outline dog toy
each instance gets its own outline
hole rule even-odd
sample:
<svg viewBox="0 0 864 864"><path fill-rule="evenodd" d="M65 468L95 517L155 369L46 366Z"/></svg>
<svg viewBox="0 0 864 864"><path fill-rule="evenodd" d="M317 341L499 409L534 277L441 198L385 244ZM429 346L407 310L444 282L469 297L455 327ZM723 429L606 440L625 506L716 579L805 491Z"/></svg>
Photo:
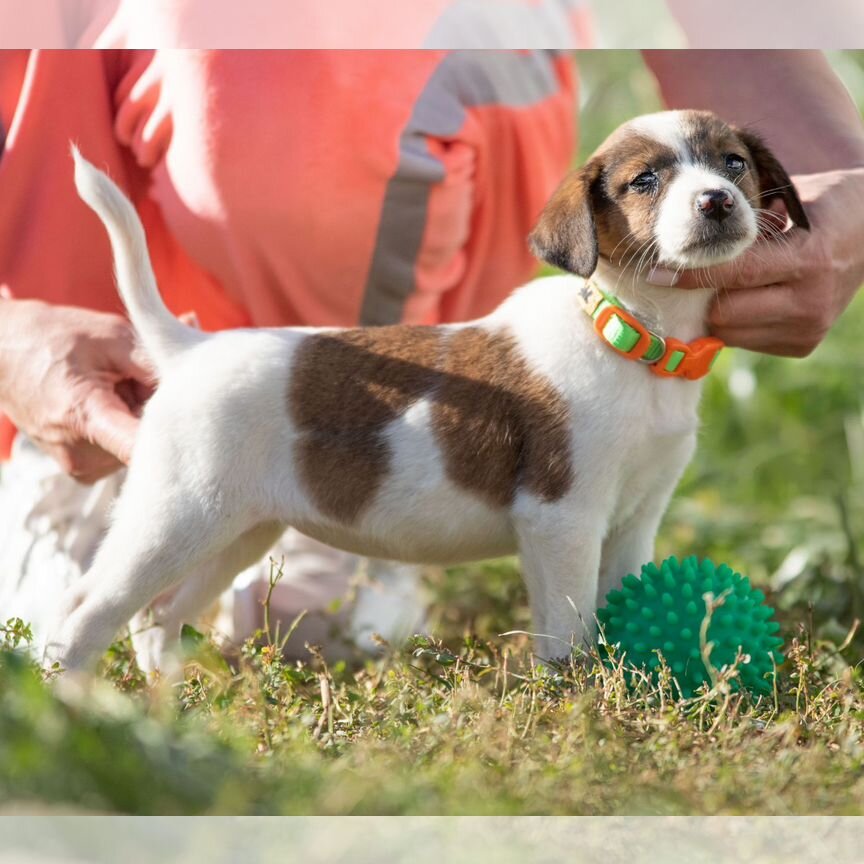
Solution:
<svg viewBox="0 0 864 864"><path fill-rule="evenodd" d="M676 681L684 697L689 698L704 683L712 681L703 656L710 646L709 663L715 670L733 664L740 653L738 676L730 682L734 690L743 687L757 695L771 694L774 669L785 660L780 652L783 642L777 635L779 624L772 619L775 610L764 604L765 594L751 587L749 580L725 564L717 566L710 560L689 557L680 562L673 555L658 566L650 562L643 566L640 577L630 574L624 578L621 590L610 591L606 598L608 605L597 612L605 648L617 645L616 656L624 656L627 666L648 669L656 680L662 657ZM712 610L707 621L706 594L712 595ZM707 623L707 637L702 632L703 623Z"/></svg>

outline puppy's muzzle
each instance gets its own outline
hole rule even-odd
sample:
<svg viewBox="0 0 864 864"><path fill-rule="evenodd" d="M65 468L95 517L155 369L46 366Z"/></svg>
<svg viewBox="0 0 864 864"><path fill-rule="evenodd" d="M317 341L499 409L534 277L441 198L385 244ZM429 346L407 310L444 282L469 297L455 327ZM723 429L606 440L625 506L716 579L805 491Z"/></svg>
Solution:
<svg viewBox="0 0 864 864"><path fill-rule="evenodd" d="M695 202L696 208L703 217L721 223L734 212L735 200L729 191L720 189L707 190L698 195Z"/></svg>

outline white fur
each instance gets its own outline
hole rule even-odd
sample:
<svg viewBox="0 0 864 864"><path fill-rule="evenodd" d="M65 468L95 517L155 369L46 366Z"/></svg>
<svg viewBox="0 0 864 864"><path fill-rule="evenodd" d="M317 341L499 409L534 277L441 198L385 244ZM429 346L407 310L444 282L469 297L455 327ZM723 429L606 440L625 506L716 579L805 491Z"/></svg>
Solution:
<svg viewBox="0 0 864 864"><path fill-rule="evenodd" d="M662 263L674 266L691 268L709 266L734 259L754 242L757 232L756 218L741 190L726 177L699 165L685 164L679 168L661 203L655 230L658 241L659 258ZM720 190L728 192L733 198L735 217L742 232L740 239L725 250L723 255L700 253L699 249L687 249L693 235L695 201L700 194L710 190Z"/></svg>
<svg viewBox="0 0 864 864"><path fill-rule="evenodd" d="M628 128L644 136L655 140L674 151L682 164L688 164L692 162L692 157L686 142L685 126L683 120L684 112L678 111L662 111L637 117L628 122Z"/></svg>
<svg viewBox="0 0 864 864"><path fill-rule="evenodd" d="M430 422L430 403L421 399L385 430L393 452L392 470L375 500L354 526L342 526L320 513L298 483L295 456L296 436L285 400L294 351L315 329L240 330L207 335L181 327L158 299L140 226L131 205L105 176L76 156L76 181L82 195L107 224L118 263L118 281L133 323L160 373L161 383L144 414L125 486L117 502L112 525L91 569L67 597L48 655L68 667L80 666L106 647L123 624L149 605L161 630L144 645L153 665L159 665L163 642L175 639L180 625L224 588L238 571L263 554L285 524L347 550L383 558L441 564L519 551L531 601L539 655L557 657L592 635L596 601L625 575L652 558L654 535L674 488L695 447L700 384L654 376L641 364L620 358L599 340L576 300L579 278L564 275L535 281L517 291L491 315L473 325L512 333L529 367L549 380L570 409L574 485L562 499L551 504L521 491L510 509L496 510L449 480ZM662 332L687 340L703 333L708 293L655 288L601 264L594 278ZM672 136L673 120L645 120L657 134Z"/></svg>
<svg viewBox="0 0 864 864"><path fill-rule="evenodd" d="M199 331L185 325L172 315L161 298L149 260L143 226L135 210L125 196L116 194L116 187L104 181L89 163L81 157L77 147L72 145L71 150L75 166L76 187L81 198L100 215L108 233L112 248L118 287L123 301L136 327L136 333L158 371L161 363L176 352L200 342L203 337Z"/></svg>

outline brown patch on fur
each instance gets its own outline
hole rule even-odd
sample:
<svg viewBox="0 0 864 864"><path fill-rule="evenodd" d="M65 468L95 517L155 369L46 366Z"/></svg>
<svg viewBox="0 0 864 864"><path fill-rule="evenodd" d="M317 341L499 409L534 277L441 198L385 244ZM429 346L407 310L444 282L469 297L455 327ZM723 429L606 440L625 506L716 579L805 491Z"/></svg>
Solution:
<svg viewBox="0 0 864 864"><path fill-rule="evenodd" d="M611 135L583 167L567 177L552 196L529 240L536 255L549 263L586 278L593 273L599 254L622 266L635 260L654 238L654 225L666 187L662 181L671 173L677 162L676 152L661 142L624 127ZM659 192L650 194L634 194L629 188L631 181L641 173L650 170L655 171L661 179Z"/></svg>
<svg viewBox="0 0 864 864"><path fill-rule="evenodd" d="M510 334L489 332L478 328L456 330L448 339L440 385L434 395L433 426L444 454L448 475L454 482L476 493L494 506L505 507L511 504L518 488L523 488L546 501L556 501L566 494L572 482L569 430L569 413L566 405L548 380L530 371Z"/></svg>
<svg viewBox="0 0 864 864"><path fill-rule="evenodd" d="M343 330L308 337L299 349L290 385L289 402L293 419L302 435L298 456L300 477L321 512L344 522L352 522L374 497L389 468L390 453L382 434L388 423L397 418L413 402L432 387L442 336L438 328L389 326Z"/></svg>
<svg viewBox="0 0 864 864"><path fill-rule="evenodd" d="M625 266L638 263L642 253L655 238L654 229L662 200L668 187L668 182L678 162L678 157L674 150L661 142L626 129L620 134L612 137L598 154L605 167L595 191L594 206L599 252L616 265ZM634 178L645 171L654 171L661 180L656 192L638 194L632 191L629 186Z"/></svg>
<svg viewBox="0 0 864 864"><path fill-rule="evenodd" d="M754 207L759 206L759 173L756 160L743 137L738 130L728 125L711 112L689 111L684 114L682 121L686 143L694 161L726 177L740 188L745 197ZM744 159L747 164L745 170L738 175L726 169L725 158L729 155L737 155Z"/></svg>
<svg viewBox="0 0 864 864"><path fill-rule="evenodd" d="M491 506L508 507L520 487L549 502L562 498L572 483L568 408L549 382L530 370L509 333L491 333L474 327L447 331L440 328L395 326L346 330L310 336L298 351L289 388L289 407L301 437L298 451L299 477L319 510L324 514L350 524L373 500L389 470L391 453L383 431L418 398L427 397L432 401L432 424L450 480L481 497Z"/></svg>
<svg viewBox="0 0 864 864"><path fill-rule="evenodd" d="M756 177L750 176L750 187L745 187L743 183L739 184L752 203L764 207L776 198L782 199L792 220L798 227L809 230L810 224L802 203L789 175L773 153L758 135L748 130L736 129L736 135L743 142L751 157L751 163L755 168Z"/></svg>
<svg viewBox="0 0 864 864"><path fill-rule="evenodd" d="M546 205L536 226L529 237L529 244L533 253L539 258L554 266L587 278L596 268L598 256L598 242L592 202L597 163L589 163L581 169L570 174L564 179Z"/></svg>

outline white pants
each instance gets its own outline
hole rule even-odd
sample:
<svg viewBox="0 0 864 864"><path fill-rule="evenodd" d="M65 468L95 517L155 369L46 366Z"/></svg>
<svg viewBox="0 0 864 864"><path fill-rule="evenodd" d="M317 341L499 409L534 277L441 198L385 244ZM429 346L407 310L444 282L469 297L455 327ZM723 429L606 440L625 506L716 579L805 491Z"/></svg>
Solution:
<svg viewBox="0 0 864 864"><path fill-rule="evenodd" d="M273 591L270 604L271 629L285 633L298 615L307 613L286 646L286 654L306 657L305 642L321 645L329 657L345 656L355 647L374 651L376 633L395 644L423 628L424 610L420 595L420 568L390 562L370 561L333 549L289 529L263 560L241 573L222 597L211 623L217 634L238 645L263 625L263 604L267 594L272 567L281 567L283 575ZM31 624L40 657L59 602L65 588L86 571L106 529L110 507L123 482L123 471L87 487L73 480L28 439L20 434L15 441L11 460L0 468L0 622L16 616Z"/></svg>

